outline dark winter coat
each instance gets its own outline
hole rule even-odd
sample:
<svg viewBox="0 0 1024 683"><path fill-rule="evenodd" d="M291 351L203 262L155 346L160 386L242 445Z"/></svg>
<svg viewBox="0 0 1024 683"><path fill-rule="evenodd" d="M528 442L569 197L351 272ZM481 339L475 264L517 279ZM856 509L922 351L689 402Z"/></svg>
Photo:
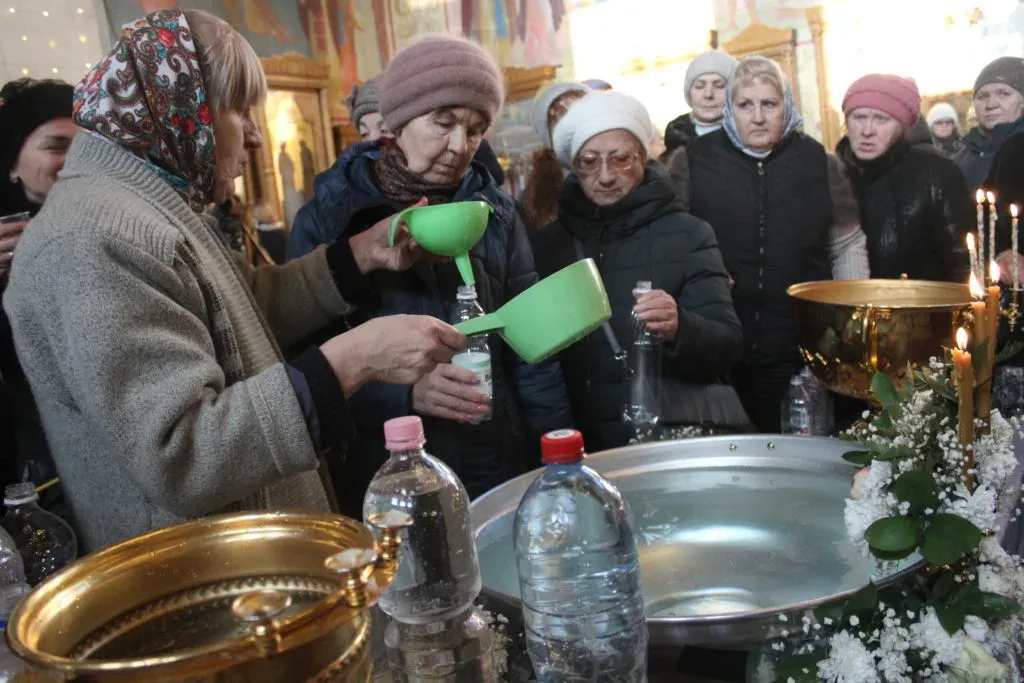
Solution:
<svg viewBox="0 0 1024 683"><path fill-rule="evenodd" d="M690 112L674 119L667 124L664 135L664 141L666 149L663 158L680 148L685 147L696 138L699 137Z"/></svg>
<svg viewBox="0 0 1024 683"><path fill-rule="evenodd" d="M1024 134L1017 134L1008 138L995 156L989 174L985 180L984 186L991 189L996 194L998 203L997 242L997 254L1012 248L1011 224L1009 205L1016 204L1020 207L1024 207ZM1013 331L1004 323L1001 333L1000 345L1010 338L1024 345L1024 326L1019 321ZM1010 359L1004 364L1019 367L1024 365L1024 350ZM1024 236L1020 236L1017 250L1024 254Z"/></svg>
<svg viewBox="0 0 1024 683"><path fill-rule="evenodd" d="M1024 132L1024 116L1016 121L997 125L988 136L984 135L980 127L973 128L963 139L963 148L952 158L964 175L968 188L972 192L978 188L983 187L1000 147L1009 139L1019 133Z"/></svg>
<svg viewBox="0 0 1024 683"><path fill-rule="evenodd" d="M665 169L650 161L643 184L613 206L599 207L586 197L575 175L569 177L560 202L559 220L535 236L538 271L542 278L577 260L576 240L581 244L584 256L595 259L603 279L613 310L611 325L621 346L627 349L632 340L633 289L639 280L651 280L653 287L674 295L679 306L679 330L676 339L666 345L661 374L691 385L704 385L726 374L742 353L742 331L731 302L727 275L711 226L685 213ZM596 451L626 445L630 434L620 420L629 385L622 364L617 361L605 336L600 329L561 354L576 423L583 429L588 449ZM688 412L713 416L717 406L698 405ZM702 401L698 387L694 386L685 400Z"/></svg>
<svg viewBox="0 0 1024 683"><path fill-rule="evenodd" d="M689 185L689 169L686 154L686 148L691 142L699 137L691 114L687 113L673 120L666 126L665 135L665 141L666 149L659 159L669 170L676 193L680 199L684 210L689 211L690 192Z"/></svg>
<svg viewBox="0 0 1024 683"><path fill-rule="evenodd" d="M975 219L974 207L962 175L954 163L931 149L921 149L903 141L896 142L882 157L866 162L859 160L853 152L848 138L844 138L836 148L858 200L861 227L867 237L871 272L873 278L899 278L903 273L913 279L964 282L970 269L963 236L972 229Z"/></svg>
<svg viewBox="0 0 1024 683"><path fill-rule="evenodd" d="M563 378L557 359L528 366L495 335L490 337L494 395L493 420L474 426L423 416L429 451L449 463L474 497L526 470L544 432L572 425ZM490 174L474 161L453 200L485 200L494 210L483 238L470 252L480 304L491 312L537 281L527 234L512 199L496 186ZM331 169L317 176L315 198L298 212L293 230L323 245L351 236L404 207L396 205L380 193L370 167L379 156L377 143L368 141L348 148ZM372 291L349 322L356 324L369 318L397 314L422 314L449 320L460 280L454 264L420 263L406 273L378 271L370 276ZM373 382L364 386L349 399L349 407L360 437L350 449L343 472L353 477L348 491L338 496L360 504L367 482L386 457L381 434L384 421L412 413L410 388Z"/></svg>
<svg viewBox="0 0 1024 683"><path fill-rule="evenodd" d="M833 217L827 156L819 142L797 131L789 135L763 160L752 158L733 145L723 131L717 131L694 140L688 147L692 214L710 223L717 235L726 268L736 282L731 294L743 328L745 348L744 363L751 366L765 366L795 361L798 352L792 321L792 303L785 290L794 283L832 279L827 248Z"/></svg>

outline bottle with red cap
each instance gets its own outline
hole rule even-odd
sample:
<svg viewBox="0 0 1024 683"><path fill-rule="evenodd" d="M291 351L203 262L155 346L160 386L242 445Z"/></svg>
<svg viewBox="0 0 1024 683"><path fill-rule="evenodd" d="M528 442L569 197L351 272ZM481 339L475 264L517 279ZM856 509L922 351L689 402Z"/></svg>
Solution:
<svg viewBox="0 0 1024 683"><path fill-rule="evenodd" d="M515 515L514 538L528 653L539 683L636 683L646 681L647 633L641 588L638 553L623 497L612 484L584 464L583 436L575 430L561 430L545 435L540 442L545 469L524 495Z"/></svg>

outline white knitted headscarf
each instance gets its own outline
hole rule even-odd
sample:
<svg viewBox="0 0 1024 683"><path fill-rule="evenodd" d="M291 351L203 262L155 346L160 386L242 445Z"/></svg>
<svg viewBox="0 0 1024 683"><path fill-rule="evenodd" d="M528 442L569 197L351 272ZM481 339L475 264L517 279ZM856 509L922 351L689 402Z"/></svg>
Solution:
<svg viewBox="0 0 1024 683"><path fill-rule="evenodd" d="M553 149L563 165L570 167L579 151L588 140L601 133L613 130L625 130L633 134L646 151L655 136L656 132L647 109L640 101L633 97L617 91L596 91L588 94L573 106L555 128L553 135Z"/></svg>

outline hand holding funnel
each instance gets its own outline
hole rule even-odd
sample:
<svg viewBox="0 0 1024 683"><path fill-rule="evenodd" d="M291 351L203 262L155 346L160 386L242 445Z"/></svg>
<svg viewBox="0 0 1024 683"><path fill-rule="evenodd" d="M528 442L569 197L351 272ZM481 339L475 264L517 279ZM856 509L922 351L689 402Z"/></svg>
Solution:
<svg viewBox="0 0 1024 683"><path fill-rule="evenodd" d="M405 209L392 219L389 235L389 243L394 246L399 226L404 222L413 240L425 250L434 254L453 258L466 285L476 285L468 252L482 237L486 229L493 208L484 201L467 201Z"/></svg>

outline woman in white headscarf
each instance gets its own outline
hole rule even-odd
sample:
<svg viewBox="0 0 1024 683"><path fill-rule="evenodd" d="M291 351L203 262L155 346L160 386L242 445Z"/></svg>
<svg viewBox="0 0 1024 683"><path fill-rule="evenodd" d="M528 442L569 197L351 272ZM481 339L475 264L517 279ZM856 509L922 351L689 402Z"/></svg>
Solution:
<svg viewBox="0 0 1024 683"><path fill-rule="evenodd" d="M692 213L710 223L716 232L726 267L734 280L733 299L743 327L745 347L743 359L734 369L733 380L750 417L762 432L777 432L781 426L781 401L800 362L786 289L792 284L812 280L845 279L869 276L866 245L849 191L838 164L817 141L801 132L802 119L794 105L791 90L777 63L757 56L740 61L730 81L722 130L699 138L688 147Z"/></svg>

